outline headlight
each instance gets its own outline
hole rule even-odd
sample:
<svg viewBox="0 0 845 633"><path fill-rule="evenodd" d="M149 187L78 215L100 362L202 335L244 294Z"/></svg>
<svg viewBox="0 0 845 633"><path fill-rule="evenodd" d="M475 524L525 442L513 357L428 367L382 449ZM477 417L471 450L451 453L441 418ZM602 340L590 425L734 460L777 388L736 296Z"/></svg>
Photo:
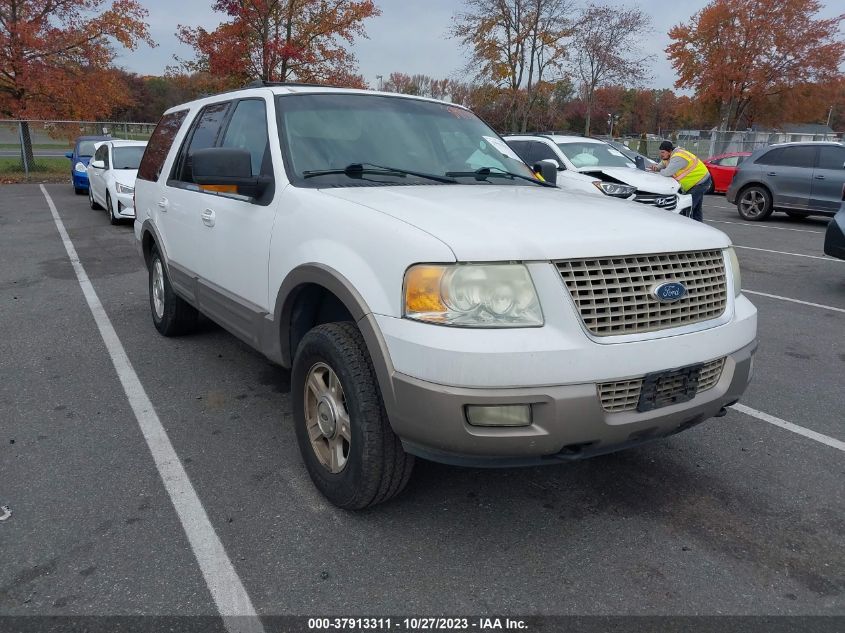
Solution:
<svg viewBox="0 0 845 633"><path fill-rule="evenodd" d="M592 183L603 193L609 196L622 198L626 198L635 193L636 187L628 185L599 181L601 180L597 180Z"/></svg>
<svg viewBox="0 0 845 633"><path fill-rule="evenodd" d="M739 263L734 247L730 247L726 250L727 258L729 259L735 295L737 298L741 293L741 276Z"/></svg>
<svg viewBox="0 0 845 633"><path fill-rule="evenodd" d="M85 173L87 168L86 169L86 165L84 165L81 161L76 163L75 168L74 166L75 171Z"/></svg>
<svg viewBox="0 0 845 633"><path fill-rule="evenodd" d="M493 328L510 327L538 327L543 325L543 317L538 297L528 270L523 264L459 264L455 265L415 265L407 270L404 281L404 317L411 319L448 326Z"/></svg>
<svg viewBox="0 0 845 633"><path fill-rule="evenodd" d="M116 189L117 193L122 194L134 194L134 187L127 186L120 183L116 183Z"/></svg>

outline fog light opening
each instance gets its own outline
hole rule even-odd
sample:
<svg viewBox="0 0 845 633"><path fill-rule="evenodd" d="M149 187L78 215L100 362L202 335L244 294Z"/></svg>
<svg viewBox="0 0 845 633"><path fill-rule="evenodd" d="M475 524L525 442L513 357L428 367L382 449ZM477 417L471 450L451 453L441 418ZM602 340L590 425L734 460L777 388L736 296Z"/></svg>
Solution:
<svg viewBox="0 0 845 633"><path fill-rule="evenodd" d="M532 422L531 406L527 404L518 404L516 405L469 405L465 407L467 420L470 425L482 427L510 427L529 426Z"/></svg>

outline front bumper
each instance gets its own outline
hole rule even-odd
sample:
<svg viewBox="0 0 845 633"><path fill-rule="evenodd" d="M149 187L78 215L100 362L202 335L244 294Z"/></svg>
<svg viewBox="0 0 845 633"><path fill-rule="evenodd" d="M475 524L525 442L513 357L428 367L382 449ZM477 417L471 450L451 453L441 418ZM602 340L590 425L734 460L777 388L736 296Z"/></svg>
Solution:
<svg viewBox="0 0 845 633"><path fill-rule="evenodd" d="M89 189L89 181L87 173L82 173L74 171L71 174L73 186L78 189Z"/></svg>
<svg viewBox="0 0 845 633"><path fill-rule="evenodd" d="M134 203L132 194L123 194L117 193L115 196L116 202L115 209L115 214L120 217L127 218L134 218L135 214Z"/></svg>
<svg viewBox="0 0 845 633"><path fill-rule="evenodd" d="M424 458L451 464L494 467L532 465L584 458L611 452L678 433L718 414L722 408L739 400L751 378L753 354L758 344L754 342L727 355L720 379L714 387L698 394L692 400L646 412L628 411L611 414L603 409L595 383L538 387L482 389L443 386L394 372L392 383L394 399L390 414L391 423L407 451ZM528 426L500 428L471 426L466 420L465 406L474 405L531 404L532 424Z"/></svg>

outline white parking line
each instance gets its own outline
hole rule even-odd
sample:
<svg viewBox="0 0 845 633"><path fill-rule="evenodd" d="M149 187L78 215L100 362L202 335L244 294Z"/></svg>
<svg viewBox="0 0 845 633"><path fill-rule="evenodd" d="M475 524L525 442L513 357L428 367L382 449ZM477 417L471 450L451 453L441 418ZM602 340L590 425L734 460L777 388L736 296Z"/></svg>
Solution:
<svg viewBox="0 0 845 633"><path fill-rule="evenodd" d="M41 191L46 199L59 233L84 295L162 480L184 529L208 587L226 627L232 633L263 633L264 629L245 589L213 527L203 506L123 347L121 342L81 263L53 201L42 184Z"/></svg>
<svg viewBox="0 0 845 633"><path fill-rule="evenodd" d="M819 234L824 234L824 231L818 231L803 229L799 229L783 227L778 227L762 224L753 224L728 221L706 220L704 222L713 223L719 223L736 225L756 228L787 231L800 232Z"/></svg>
<svg viewBox="0 0 845 633"><path fill-rule="evenodd" d="M784 301L825 309L833 311L845 313L845 309L831 306L804 301L786 297L750 290L743 288L741 292L753 295L761 296Z"/></svg>
<svg viewBox="0 0 845 633"><path fill-rule="evenodd" d="M845 442L830 437L762 412L756 410L741 404L734 404L731 408L739 412L811 439L844 452L845 452Z"/></svg>
<svg viewBox="0 0 845 633"><path fill-rule="evenodd" d="M845 260L838 259L824 256L818 256L787 252L737 245L735 243L734 248L757 251L779 254L807 258L816 259L839 263L845 263Z"/></svg>

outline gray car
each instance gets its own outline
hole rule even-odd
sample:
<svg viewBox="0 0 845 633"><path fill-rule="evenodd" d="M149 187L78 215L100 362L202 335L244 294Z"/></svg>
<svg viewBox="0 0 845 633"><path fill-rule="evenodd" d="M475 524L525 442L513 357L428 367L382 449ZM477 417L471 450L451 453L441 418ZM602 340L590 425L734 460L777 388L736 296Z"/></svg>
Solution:
<svg viewBox="0 0 845 633"><path fill-rule="evenodd" d="M845 144L831 142L807 142L773 145L755 152L742 163L727 191L727 200L736 205L740 216L745 220L758 221L767 218L774 211L782 211L791 217L802 218L811 215L833 216L839 210L845 179Z"/></svg>

